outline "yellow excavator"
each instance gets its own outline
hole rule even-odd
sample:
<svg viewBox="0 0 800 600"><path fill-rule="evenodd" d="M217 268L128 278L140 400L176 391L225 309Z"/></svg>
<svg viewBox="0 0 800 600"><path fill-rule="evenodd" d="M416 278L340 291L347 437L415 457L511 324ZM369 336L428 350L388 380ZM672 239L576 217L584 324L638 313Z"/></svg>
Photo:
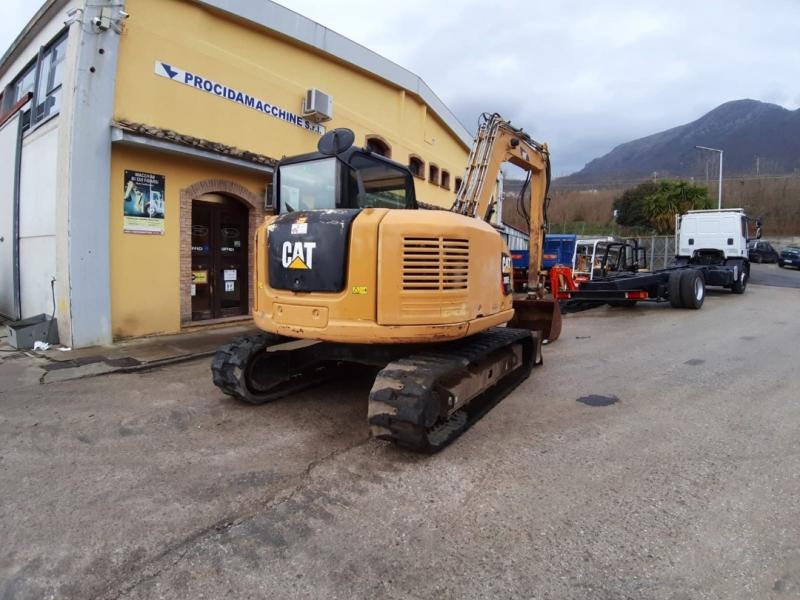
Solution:
<svg viewBox="0 0 800 600"><path fill-rule="evenodd" d="M333 129L320 139L317 152L282 159L277 165L273 185L274 213L258 228L255 238L256 291L253 318L263 333L236 339L219 349L212 362L213 382L225 393L255 405L277 399L336 375L345 363L380 368L369 396L368 421L373 435L417 451L434 452L446 446L526 378L541 361L542 341L555 339L561 330L558 304L544 299L541 254L550 172L548 148L495 114L483 116L452 210L419 210L412 175L407 167L353 145L354 135L349 129ZM489 222L496 205L496 180L505 161L528 171L531 203L524 209L530 224L530 260L528 293L514 299L511 255L497 228Z"/></svg>

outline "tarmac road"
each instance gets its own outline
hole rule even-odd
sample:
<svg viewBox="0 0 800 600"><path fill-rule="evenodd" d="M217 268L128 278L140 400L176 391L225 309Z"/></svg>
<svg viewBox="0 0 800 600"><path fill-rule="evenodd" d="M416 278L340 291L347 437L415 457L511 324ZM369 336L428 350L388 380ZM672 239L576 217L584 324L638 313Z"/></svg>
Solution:
<svg viewBox="0 0 800 600"><path fill-rule="evenodd" d="M599 309L568 315L561 340L546 348L545 365L451 447L431 458L419 457L369 439L365 419L369 374L260 407L242 406L220 395L211 384L205 359L145 373L30 386L0 396L0 598L499 598L787 598L800 596L800 439L798 290L751 285L743 296L712 290L701 311L676 310L662 305ZM594 407L576 400L591 395L618 400Z"/></svg>
<svg viewBox="0 0 800 600"><path fill-rule="evenodd" d="M800 269L791 267L785 268L778 267L777 264L759 264L751 263L750 283L758 285L762 285L782 287L800 288Z"/></svg>

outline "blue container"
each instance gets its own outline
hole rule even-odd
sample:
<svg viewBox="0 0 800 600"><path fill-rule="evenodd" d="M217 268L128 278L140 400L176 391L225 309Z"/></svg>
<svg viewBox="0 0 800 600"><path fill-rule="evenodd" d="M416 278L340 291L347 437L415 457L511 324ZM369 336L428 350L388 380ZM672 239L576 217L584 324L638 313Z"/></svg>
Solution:
<svg viewBox="0 0 800 600"><path fill-rule="evenodd" d="M577 240L577 234L546 234L544 243L542 267L547 270L556 265L562 265L571 266Z"/></svg>
<svg viewBox="0 0 800 600"><path fill-rule="evenodd" d="M511 255L513 268L518 269L527 269L529 265L529 250L511 250Z"/></svg>

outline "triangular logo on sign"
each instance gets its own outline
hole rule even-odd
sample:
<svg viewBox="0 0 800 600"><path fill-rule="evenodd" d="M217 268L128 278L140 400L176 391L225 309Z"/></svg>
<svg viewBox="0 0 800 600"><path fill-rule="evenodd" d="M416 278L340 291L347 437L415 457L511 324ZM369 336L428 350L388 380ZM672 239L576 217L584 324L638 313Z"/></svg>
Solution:
<svg viewBox="0 0 800 600"><path fill-rule="evenodd" d="M309 268L305 262L298 256L293 259L288 266L289 269L303 269L308 270Z"/></svg>
<svg viewBox="0 0 800 600"><path fill-rule="evenodd" d="M178 73L178 71L173 70L170 65L167 64L162 62L161 64L163 69L170 78L174 78Z"/></svg>

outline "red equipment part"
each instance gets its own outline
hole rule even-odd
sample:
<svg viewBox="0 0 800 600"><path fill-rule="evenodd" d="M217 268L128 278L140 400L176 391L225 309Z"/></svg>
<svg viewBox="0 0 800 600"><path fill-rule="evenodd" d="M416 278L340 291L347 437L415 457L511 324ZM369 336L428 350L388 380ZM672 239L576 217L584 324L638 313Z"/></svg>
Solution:
<svg viewBox="0 0 800 600"><path fill-rule="evenodd" d="M551 289L554 300L567 299L571 298L569 291L578 289L576 284L572 276L572 270L569 266L557 265L550 269Z"/></svg>

